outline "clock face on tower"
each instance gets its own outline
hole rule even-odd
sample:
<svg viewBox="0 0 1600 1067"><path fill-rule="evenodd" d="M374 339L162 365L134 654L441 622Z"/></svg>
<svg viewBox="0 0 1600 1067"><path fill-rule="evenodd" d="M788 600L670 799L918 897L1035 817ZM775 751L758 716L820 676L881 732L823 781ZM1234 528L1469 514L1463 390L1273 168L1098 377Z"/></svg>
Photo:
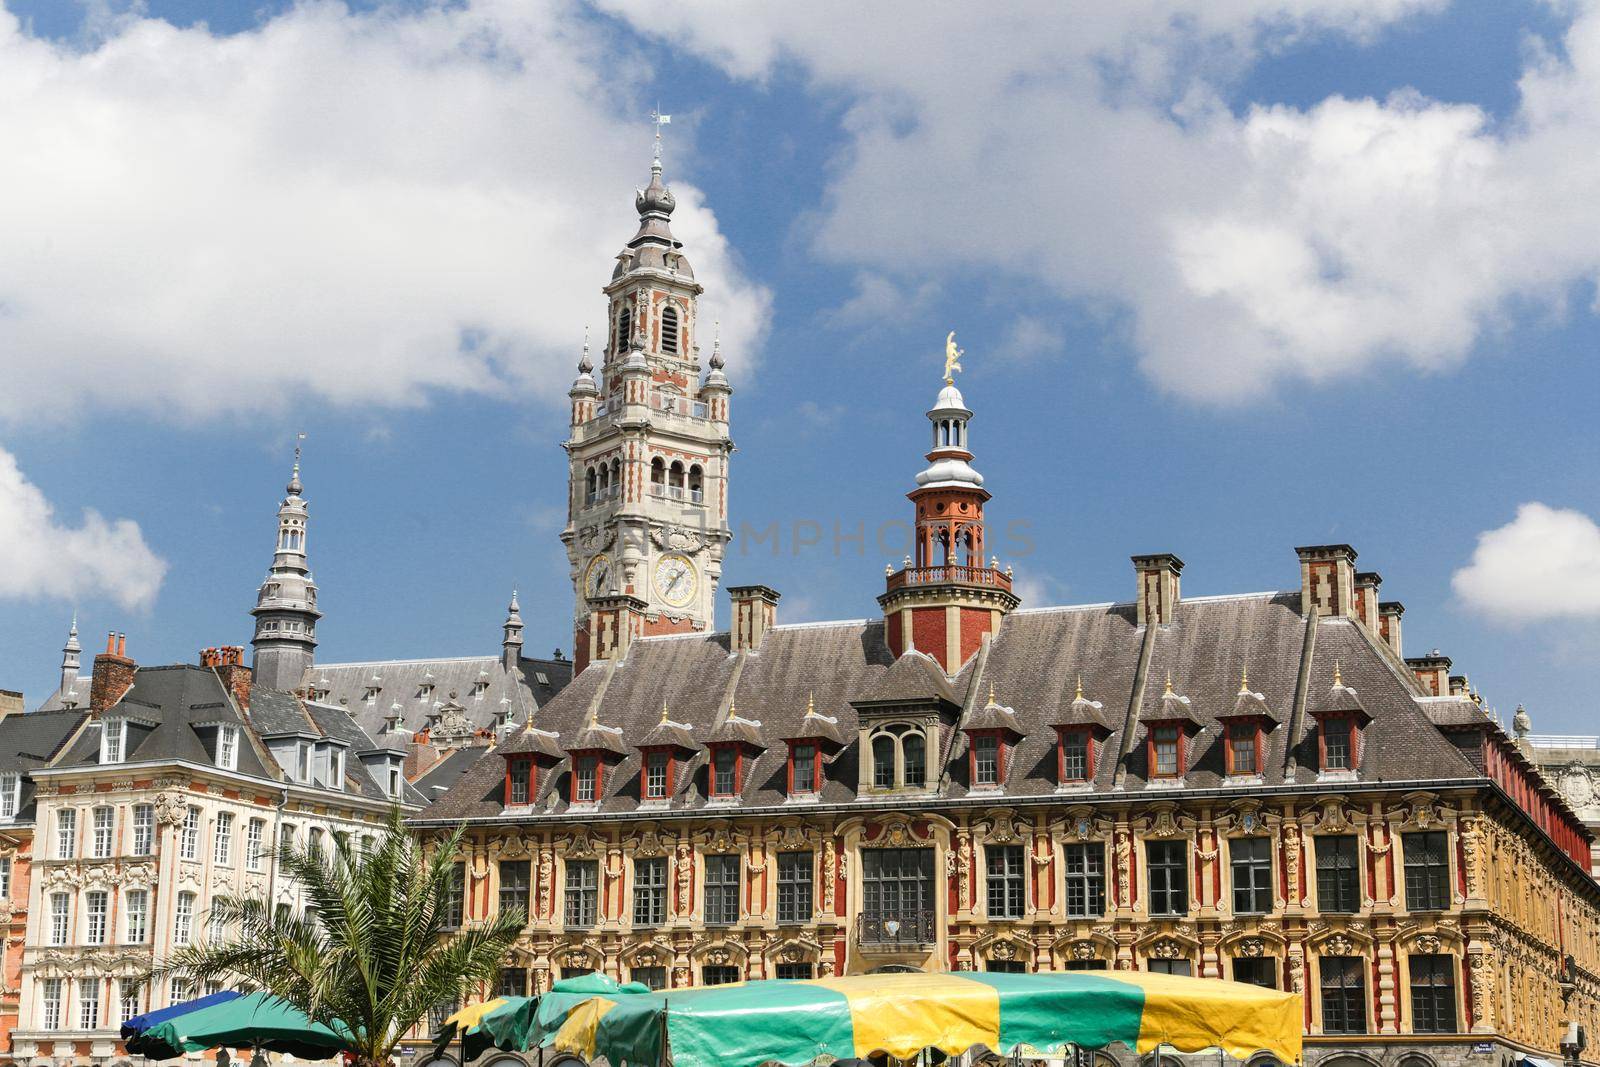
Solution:
<svg viewBox="0 0 1600 1067"><path fill-rule="evenodd" d="M599 554L592 559L585 573L583 585L584 594L587 598L603 595L610 590L610 560L605 554Z"/></svg>
<svg viewBox="0 0 1600 1067"><path fill-rule="evenodd" d="M654 577L656 590L663 600L670 605L678 607L685 606L693 600L697 589L698 579L694 564L686 557L679 554L669 554L660 558L655 566Z"/></svg>

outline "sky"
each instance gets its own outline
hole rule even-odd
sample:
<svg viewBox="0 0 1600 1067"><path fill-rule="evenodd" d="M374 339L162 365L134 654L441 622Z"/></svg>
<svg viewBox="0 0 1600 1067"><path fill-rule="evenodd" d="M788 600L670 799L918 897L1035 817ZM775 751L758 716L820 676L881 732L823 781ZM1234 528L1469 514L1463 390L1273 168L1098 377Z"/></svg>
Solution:
<svg viewBox="0 0 1600 1067"><path fill-rule="evenodd" d="M246 643L297 433L302 433L322 662L495 653L510 590L519 590L530 654L570 648L572 592L563 548L566 390L649 170L653 107L672 114L663 157L679 206L672 225L695 266L735 384L728 585L762 582L782 592L781 622L867 617L902 546L877 531L906 518L948 330L956 330L996 548L1029 606L1131 600L1133 553L1177 552L1188 596L1297 587L1296 545L1349 542L1404 606L1407 654L1442 649L1503 716L1525 703L1539 732L1600 732L1588 699L1600 651L1600 448L1595 426L1600 250L1600 4L1424 0L1236 0L1230 4L780 5L639 0L419 3L0 0L0 685L46 697L75 611L88 657L113 629L142 664L191 660L203 646Z"/></svg>

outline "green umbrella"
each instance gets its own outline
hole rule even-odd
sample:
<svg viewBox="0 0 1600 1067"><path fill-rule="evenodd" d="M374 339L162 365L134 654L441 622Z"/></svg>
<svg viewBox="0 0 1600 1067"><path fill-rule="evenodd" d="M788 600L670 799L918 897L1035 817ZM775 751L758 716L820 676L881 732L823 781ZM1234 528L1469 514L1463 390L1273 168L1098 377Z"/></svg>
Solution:
<svg viewBox="0 0 1600 1067"><path fill-rule="evenodd" d="M321 1023L317 1023L280 998L262 991L168 1019L142 1034L142 1051L149 1059L166 1059L218 1047L240 1048L251 1047L309 1058L326 1058L346 1050L347 1039Z"/></svg>

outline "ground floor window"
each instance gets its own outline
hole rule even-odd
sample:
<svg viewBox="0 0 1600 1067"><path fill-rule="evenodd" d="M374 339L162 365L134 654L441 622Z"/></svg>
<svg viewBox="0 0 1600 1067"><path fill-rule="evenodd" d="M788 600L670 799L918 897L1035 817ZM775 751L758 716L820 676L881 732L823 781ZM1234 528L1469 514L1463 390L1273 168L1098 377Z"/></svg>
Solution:
<svg viewBox="0 0 1600 1067"><path fill-rule="evenodd" d="M630 977L632 981L642 984L653 990L659 990L666 987L666 968L662 966L636 966L631 969Z"/></svg>
<svg viewBox="0 0 1600 1067"><path fill-rule="evenodd" d="M703 965L702 970L702 984L709 986L713 985L730 984L742 981L742 976L738 967L730 965Z"/></svg>
<svg viewBox="0 0 1600 1067"><path fill-rule="evenodd" d="M986 971L1001 973L1027 973L1027 967L1023 962L1014 960L988 960L985 966Z"/></svg>
<svg viewBox="0 0 1600 1067"><path fill-rule="evenodd" d="M1148 963L1147 970L1152 973L1157 973L1186 976L1190 976L1192 972L1192 965L1189 959L1150 959Z"/></svg>
<svg viewBox="0 0 1600 1067"><path fill-rule="evenodd" d="M1454 1033L1457 1029L1454 957L1447 955L1412 955L1409 962L1413 1031L1417 1033Z"/></svg>
<svg viewBox="0 0 1600 1067"><path fill-rule="evenodd" d="M805 962L797 963L780 963L776 965L776 975L777 979L799 980L812 978L814 970L813 964Z"/></svg>
<svg viewBox="0 0 1600 1067"><path fill-rule="evenodd" d="M1233 981L1269 989L1277 989L1277 973L1276 960L1268 955L1259 957L1236 957L1233 962Z"/></svg>
<svg viewBox="0 0 1600 1067"><path fill-rule="evenodd" d="M1329 1034L1361 1034L1366 1032L1365 976L1363 962L1359 958L1330 956L1319 959L1323 1032Z"/></svg>
<svg viewBox="0 0 1600 1067"><path fill-rule="evenodd" d="M1067 971L1103 971L1108 969L1107 961L1102 959L1075 959L1067 962L1066 967Z"/></svg>

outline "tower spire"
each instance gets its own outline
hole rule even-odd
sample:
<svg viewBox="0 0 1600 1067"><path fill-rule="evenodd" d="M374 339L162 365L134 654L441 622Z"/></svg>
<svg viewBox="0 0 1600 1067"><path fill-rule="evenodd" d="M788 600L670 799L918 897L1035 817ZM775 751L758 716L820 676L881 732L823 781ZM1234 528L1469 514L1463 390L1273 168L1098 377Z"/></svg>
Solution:
<svg viewBox="0 0 1600 1067"><path fill-rule="evenodd" d="M503 664L507 671L515 669L521 656L523 644L523 621L520 615L520 610L516 589L512 593L507 616L503 625Z"/></svg>
<svg viewBox="0 0 1600 1067"><path fill-rule="evenodd" d="M58 692L63 696L73 690L79 676L81 648L78 637L77 614L74 610L68 637L64 645L59 688Z"/></svg>
<svg viewBox="0 0 1600 1067"><path fill-rule="evenodd" d="M306 435L297 434L291 477L285 488L285 497L278 508L276 548L269 571L258 591L257 604L251 611L256 621L252 640L254 685L287 692L301 686L314 658L316 621L322 616L316 605L317 589L307 562L308 503L302 498L303 487L300 476L301 443Z"/></svg>

